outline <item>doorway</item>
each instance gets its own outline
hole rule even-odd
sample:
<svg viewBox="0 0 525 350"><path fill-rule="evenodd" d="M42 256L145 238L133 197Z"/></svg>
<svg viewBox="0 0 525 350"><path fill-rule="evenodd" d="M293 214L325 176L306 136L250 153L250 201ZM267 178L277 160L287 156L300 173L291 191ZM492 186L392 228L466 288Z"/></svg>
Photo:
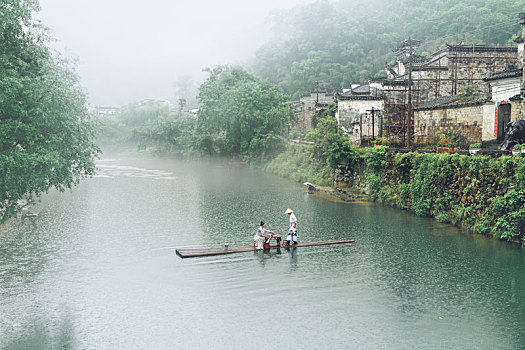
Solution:
<svg viewBox="0 0 525 350"><path fill-rule="evenodd" d="M498 105L497 124L497 140L501 142L504 138L505 134L505 128L507 124L511 121L511 104L505 101L503 101Z"/></svg>

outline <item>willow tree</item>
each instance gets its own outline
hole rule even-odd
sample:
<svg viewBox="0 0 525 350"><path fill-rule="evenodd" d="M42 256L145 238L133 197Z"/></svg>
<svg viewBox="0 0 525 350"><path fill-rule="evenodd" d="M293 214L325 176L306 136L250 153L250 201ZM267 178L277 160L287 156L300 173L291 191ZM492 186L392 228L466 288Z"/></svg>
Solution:
<svg viewBox="0 0 525 350"><path fill-rule="evenodd" d="M0 4L0 221L15 214L24 198L39 195L53 187L62 191L77 184L82 177L94 174L94 158L99 154L99 149L94 143L95 129L89 118L86 106L86 97L74 69L68 61L53 55L47 46L50 40L44 27L37 21L32 18L32 13L38 9L38 0L3 0Z"/></svg>
<svg viewBox="0 0 525 350"><path fill-rule="evenodd" d="M198 115L198 123L199 131L215 140L215 146L220 143L223 153L231 155L239 155L249 160L267 159L282 148L288 125L294 115L292 109L280 87L270 84L238 67L222 66L207 71L210 75L206 81L200 86L198 98L201 105Z"/></svg>

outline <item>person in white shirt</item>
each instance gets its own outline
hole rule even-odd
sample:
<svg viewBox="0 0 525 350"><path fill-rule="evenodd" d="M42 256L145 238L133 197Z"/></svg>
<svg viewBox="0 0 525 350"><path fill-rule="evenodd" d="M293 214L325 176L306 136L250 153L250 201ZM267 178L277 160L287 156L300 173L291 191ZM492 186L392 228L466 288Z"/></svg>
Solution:
<svg viewBox="0 0 525 350"><path fill-rule="evenodd" d="M290 226L286 241L289 246L291 242L292 240L294 245L298 243L297 236L297 218L294 213L293 209L288 208L285 212L286 215L287 213L290 217Z"/></svg>
<svg viewBox="0 0 525 350"><path fill-rule="evenodd" d="M263 249L264 247L264 242L269 243L269 241L271 237L271 235L275 234L275 232L265 229L265 224L262 220L260 224L260 226L257 231L257 232L254 236L254 245L255 249ZM270 235L267 234L269 233Z"/></svg>

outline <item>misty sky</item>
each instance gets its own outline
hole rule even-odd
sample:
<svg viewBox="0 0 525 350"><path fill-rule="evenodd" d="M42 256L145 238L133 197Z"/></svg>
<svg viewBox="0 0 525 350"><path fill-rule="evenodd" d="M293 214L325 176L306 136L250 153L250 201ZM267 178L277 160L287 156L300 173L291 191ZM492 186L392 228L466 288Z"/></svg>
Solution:
<svg viewBox="0 0 525 350"><path fill-rule="evenodd" d="M35 16L52 29L52 36L60 41L56 47L65 54L79 59L78 71L83 85L88 89L91 105L116 106L147 98L169 98L174 96L173 82L181 75L190 75L196 80L203 79L202 69L213 65L235 63L248 59L266 40L269 29L265 25L267 16L272 9L289 8L299 4L309 3L314 0L223 0L219 1L153 0L148 1L112 0L40 0L42 11Z"/></svg>

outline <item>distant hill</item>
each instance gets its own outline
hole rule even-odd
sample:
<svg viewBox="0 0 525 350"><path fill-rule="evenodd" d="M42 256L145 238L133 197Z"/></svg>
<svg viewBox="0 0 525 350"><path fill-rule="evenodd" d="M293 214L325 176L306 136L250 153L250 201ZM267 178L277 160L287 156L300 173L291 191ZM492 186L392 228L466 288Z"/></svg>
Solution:
<svg viewBox="0 0 525 350"><path fill-rule="evenodd" d="M447 43L452 44L462 42L467 43L508 45L521 31L517 22L518 14L525 11L525 3L521 0L417 0L367 0L341 0L335 2L321 1L274 13L270 19L274 28L274 37L257 51L252 67L255 73L283 87L286 92L296 99L302 93L315 90L317 84L321 90L337 90L352 83L362 82L370 78L384 75L385 62L393 60L393 49L409 37L423 41L418 54L429 54Z"/></svg>

